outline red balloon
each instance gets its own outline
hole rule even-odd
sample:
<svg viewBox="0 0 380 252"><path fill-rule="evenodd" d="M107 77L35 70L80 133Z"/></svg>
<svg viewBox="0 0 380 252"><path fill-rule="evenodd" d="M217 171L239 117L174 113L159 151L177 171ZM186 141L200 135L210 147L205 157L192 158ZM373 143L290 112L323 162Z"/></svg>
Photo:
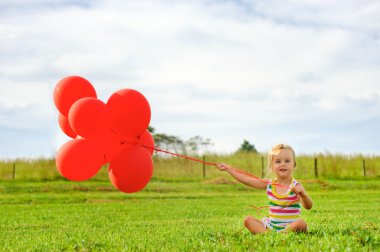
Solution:
<svg viewBox="0 0 380 252"><path fill-rule="evenodd" d="M109 177L113 185L118 189L123 192L130 193L136 192L143 189L147 185L151 178L153 174L153 163L150 154L144 148L140 146L130 145L125 145L114 155L113 159L110 163L109 168Z"/></svg>
<svg viewBox="0 0 380 252"><path fill-rule="evenodd" d="M61 147L57 153L56 158L56 164L57 168L61 175L70 180L81 181L89 179L95 175L101 167L103 161L103 157L101 153L96 145L93 141L86 139L74 139L67 142L63 145Z"/></svg>
<svg viewBox="0 0 380 252"><path fill-rule="evenodd" d="M94 140L101 151L104 157L103 164L109 163L113 158L114 154L122 147L122 141L118 135L111 130L109 130L104 133L104 134L97 136Z"/></svg>
<svg viewBox="0 0 380 252"><path fill-rule="evenodd" d="M143 146L144 147L149 151L150 155L153 155L154 151L154 149L153 149L155 144L154 139L151 133L147 130L146 130L144 134L140 136L141 143Z"/></svg>
<svg viewBox="0 0 380 252"><path fill-rule="evenodd" d="M58 109L60 113L67 117L71 106L73 103L81 98L88 97L97 97L95 89L89 81L81 77L77 76L68 76L57 83L56 88L55 86L53 97L56 108Z"/></svg>
<svg viewBox="0 0 380 252"><path fill-rule="evenodd" d="M123 137L122 140L122 144L126 144L137 145L141 143L139 137Z"/></svg>
<svg viewBox="0 0 380 252"><path fill-rule="evenodd" d="M86 138L93 138L101 134L110 129L108 111L105 103L100 100L96 98L90 97L86 97L78 100L71 106L68 117L70 124L75 132L79 135Z"/></svg>
<svg viewBox="0 0 380 252"><path fill-rule="evenodd" d="M110 114L111 126L117 133L124 137L137 137L143 134L147 128L149 124L151 116L151 112L149 104L146 98L142 94L135 90L131 89L123 89L113 93L107 102L107 106L109 109Z"/></svg>
<svg viewBox="0 0 380 252"><path fill-rule="evenodd" d="M62 131L68 136L72 138L76 138L77 136L77 135L71 127L69 123L68 118L63 115L60 113L59 112L58 122L59 120L59 125Z"/></svg>

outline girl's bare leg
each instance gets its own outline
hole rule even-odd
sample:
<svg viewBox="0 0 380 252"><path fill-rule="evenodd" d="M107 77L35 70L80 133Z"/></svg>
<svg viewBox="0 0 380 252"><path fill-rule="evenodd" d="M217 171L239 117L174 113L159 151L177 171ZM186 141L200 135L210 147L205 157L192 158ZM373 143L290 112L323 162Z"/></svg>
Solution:
<svg viewBox="0 0 380 252"><path fill-rule="evenodd" d="M298 220L297 220L290 224L289 227L290 230L296 232L306 232L307 230L307 225L305 221L301 219L300 219Z"/></svg>
<svg viewBox="0 0 380 252"><path fill-rule="evenodd" d="M245 218L244 222L244 226L253 234L257 234L266 232L266 228L263 223L259 220L252 217L253 216L249 216Z"/></svg>

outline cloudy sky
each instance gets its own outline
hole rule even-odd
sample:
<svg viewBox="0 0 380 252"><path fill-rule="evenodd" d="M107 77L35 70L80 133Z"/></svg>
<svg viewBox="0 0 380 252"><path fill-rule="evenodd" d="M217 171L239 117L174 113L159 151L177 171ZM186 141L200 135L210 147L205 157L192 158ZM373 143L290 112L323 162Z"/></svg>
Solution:
<svg viewBox="0 0 380 252"><path fill-rule="evenodd" d="M236 150L245 138L254 144L259 151L267 151L275 143L284 142L294 146L297 153L313 153L322 152L380 154L380 0L338 0L334 1L308 0L196 0L192 1L158 0L91 0L1 0L0 5L0 158L33 157L52 157L61 144L69 139L59 129L52 97L54 87L59 80L70 75L80 75L89 80L96 88L99 98L106 102L111 93L123 88L134 88L146 95L152 110L151 124L157 131L187 139L196 135L211 139L214 144L209 150L226 153Z"/></svg>

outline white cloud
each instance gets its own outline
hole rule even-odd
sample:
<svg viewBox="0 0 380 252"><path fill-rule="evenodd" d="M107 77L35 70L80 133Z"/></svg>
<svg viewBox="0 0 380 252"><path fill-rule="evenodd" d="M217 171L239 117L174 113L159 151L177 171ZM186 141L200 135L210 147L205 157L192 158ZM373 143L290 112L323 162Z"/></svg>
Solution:
<svg viewBox="0 0 380 252"><path fill-rule="evenodd" d="M1 125L4 129L46 130L39 141L55 142L54 146L62 142L62 135L58 131L52 98L53 86L66 75L82 75L93 83L101 100L106 101L111 94L121 88L135 88L147 97L152 107L152 124L158 131L186 138L197 135L213 139L217 150L231 151L237 149L244 138L251 140L259 149L265 150L278 141L285 141L299 147L305 152L313 152L327 149L332 151L379 152L380 148L372 145L375 126L363 135L360 130L364 122L378 123L380 114L380 87L378 82L380 75L379 33L380 5L378 1L178 1L95 1L89 4L85 1L35 1L3 1L0 5L0 91ZM343 144L341 140L348 136L353 139L349 144ZM342 130L346 125L353 125L349 131ZM0 148L0 155L10 155ZM53 151L47 151L41 147L41 154ZM325 145L321 138L330 143Z"/></svg>

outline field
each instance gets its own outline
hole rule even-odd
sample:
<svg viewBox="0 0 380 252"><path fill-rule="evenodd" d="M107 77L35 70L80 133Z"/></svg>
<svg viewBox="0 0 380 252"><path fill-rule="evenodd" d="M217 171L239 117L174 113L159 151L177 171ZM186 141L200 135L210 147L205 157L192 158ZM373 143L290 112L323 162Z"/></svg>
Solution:
<svg viewBox="0 0 380 252"><path fill-rule="evenodd" d="M62 179L17 179L13 180L3 179L0 183L0 250L5 251L270 251L274 250L279 251L380 251L380 221L379 217L380 203L380 182L379 178L365 179L307 179L301 180L314 201L314 208L309 211L303 210L302 215L309 225L309 232L305 234L291 234L271 233L253 236L246 230L242 230L244 217L248 215L264 218L267 210L261 210L259 217L249 205L263 206L267 204L265 192L250 189L240 184L232 183L224 177L215 177L209 179L159 178L157 175L143 191L133 194L124 194L115 190L108 180L97 178L81 183L66 181Z"/></svg>
<svg viewBox="0 0 380 252"><path fill-rule="evenodd" d="M154 156L154 175L151 182L143 191L133 194L124 194L114 189L108 179L106 166L91 180L79 183L65 180L58 174L53 159L0 161L0 251L270 251L274 249L280 251L380 251L380 157L372 157L320 154L313 156L298 156L295 177L300 179L314 201L314 208L309 211L304 210L302 215L309 225L309 232L305 234L287 234L271 233L254 236L242 227L245 216L252 215L259 218L266 217L267 208L258 213L248 205L263 206L268 205L264 191L253 190L234 182L226 173L218 171L215 167L207 166L182 159ZM228 156L206 156L208 162L225 162L259 176L266 176L266 164L264 155L250 155L241 153Z"/></svg>

